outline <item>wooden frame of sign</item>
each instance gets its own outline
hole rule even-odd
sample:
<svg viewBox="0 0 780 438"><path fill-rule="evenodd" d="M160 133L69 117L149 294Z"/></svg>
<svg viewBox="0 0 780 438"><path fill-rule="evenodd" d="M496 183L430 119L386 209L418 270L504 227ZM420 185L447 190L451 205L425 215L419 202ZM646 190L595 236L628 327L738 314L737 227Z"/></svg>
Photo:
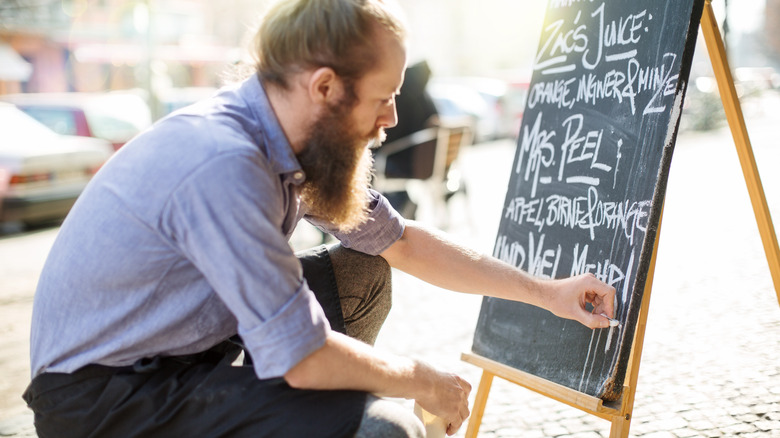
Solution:
<svg viewBox="0 0 780 438"><path fill-rule="evenodd" d="M629 433L650 299L663 207L662 199L657 209L658 213L650 258L645 261L646 275L642 286L641 303L635 319L624 321L635 323L628 362L625 368L625 378L618 389L611 388L611 394L619 394L619 398L599 397L583 392L475 353L463 353L462 360L484 369L476 394L474 405L465 436L470 438L477 437L493 378L497 376L553 399L611 422L610 438L627 438ZM715 73L727 119L733 135L778 298L780 304L780 251L753 153L722 40L712 8L710 0L705 0L700 23L700 28L705 39Z"/></svg>

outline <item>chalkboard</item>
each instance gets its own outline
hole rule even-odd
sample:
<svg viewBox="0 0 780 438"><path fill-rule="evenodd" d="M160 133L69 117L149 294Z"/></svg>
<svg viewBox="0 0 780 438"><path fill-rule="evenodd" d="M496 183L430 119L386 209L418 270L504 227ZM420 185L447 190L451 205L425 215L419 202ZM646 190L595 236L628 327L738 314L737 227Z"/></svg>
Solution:
<svg viewBox="0 0 780 438"><path fill-rule="evenodd" d="M606 401L620 398L665 195L665 190L704 0L550 0L547 9L529 93L493 255L536 276L556 279L589 272L616 288L616 316L622 326L595 330L529 305L492 298L483 301L471 349L474 353Z"/></svg>

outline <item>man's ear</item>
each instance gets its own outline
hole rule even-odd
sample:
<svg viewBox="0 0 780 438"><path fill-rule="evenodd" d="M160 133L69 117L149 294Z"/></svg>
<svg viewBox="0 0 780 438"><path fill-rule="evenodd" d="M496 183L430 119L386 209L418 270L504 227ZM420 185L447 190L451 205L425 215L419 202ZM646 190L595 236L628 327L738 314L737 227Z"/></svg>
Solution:
<svg viewBox="0 0 780 438"><path fill-rule="evenodd" d="M309 79L308 88L309 96L313 103L319 103L334 102L341 98L343 91L343 85L341 80L332 68L328 67L321 67L313 72Z"/></svg>

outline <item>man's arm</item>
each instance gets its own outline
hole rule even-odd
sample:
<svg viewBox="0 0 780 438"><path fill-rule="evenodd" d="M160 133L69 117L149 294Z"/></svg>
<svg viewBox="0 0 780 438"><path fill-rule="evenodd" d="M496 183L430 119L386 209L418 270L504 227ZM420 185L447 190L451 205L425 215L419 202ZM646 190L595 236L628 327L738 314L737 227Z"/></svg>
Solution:
<svg viewBox="0 0 780 438"><path fill-rule="evenodd" d="M612 318L615 289L603 283L590 274L586 274L565 279L555 280L540 279L495 258L477 253L452 242L442 235L428 229L413 221L408 221L402 238L381 254L392 266L437 286L454 291L484 295L528 303L548 310L558 316L578 321L591 328L604 328L609 326L609 320L599 314L603 313ZM586 303L591 303L594 308L592 313L586 310Z"/></svg>
<svg viewBox="0 0 780 438"><path fill-rule="evenodd" d="M381 352L361 342L336 332L330 332L324 346L312 353L287 372L284 377L290 386L298 388L326 390L335 389L360 390L388 397L398 397L416 400L424 409L441 417L449 423L448 434L454 434L469 415L468 398L471 388L470 384L455 374L437 370L426 363Z"/></svg>
<svg viewBox="0 0 780 438"><path fill-rule="evenodd" d="M615 290L588 274L561 280L545 280L534 278L521 270L492 257L482 255L458 245L412 221L408 221L402 238L381 254L391 265L435 285L455 291L486 295L526 302L549 310L559 316L577 320L590 327L607 327L610 321L597 314L604 313L612 317ZM414 399L426 410L445 419L449 424L447 434L454 434L469 415L468 400L471 386L457 375L437 370L423 362L382 353L360 342L331 331L323 347L308 356L284 375L290 386L311 389L350 389L366 391L384 396ZM587 311L585 305L589 302L594 305L594 315Z"/></svg>

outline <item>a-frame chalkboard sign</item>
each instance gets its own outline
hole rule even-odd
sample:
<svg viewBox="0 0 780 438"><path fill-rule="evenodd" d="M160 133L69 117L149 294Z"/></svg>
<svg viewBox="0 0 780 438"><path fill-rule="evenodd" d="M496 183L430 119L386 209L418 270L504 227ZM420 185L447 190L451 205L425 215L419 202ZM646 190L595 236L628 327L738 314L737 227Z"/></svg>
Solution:
<svg viewBox="0 0 780 438"><path fill-rule="evenodd" d="M690 0L663 1L649 0L549 0L531 85L493 255L538 276L560 278L590 271L617 289L615 313L622 325L595 331L532 306L493 298L484 298L471 349L462 359L484 369L466 436L476 437L493 376L499 376L612 422L611 437L628 437L647 314L667 179L700 21L709 48L737 146L775 284L780 300L780 253L752 155L710 0Z"/></svg>

